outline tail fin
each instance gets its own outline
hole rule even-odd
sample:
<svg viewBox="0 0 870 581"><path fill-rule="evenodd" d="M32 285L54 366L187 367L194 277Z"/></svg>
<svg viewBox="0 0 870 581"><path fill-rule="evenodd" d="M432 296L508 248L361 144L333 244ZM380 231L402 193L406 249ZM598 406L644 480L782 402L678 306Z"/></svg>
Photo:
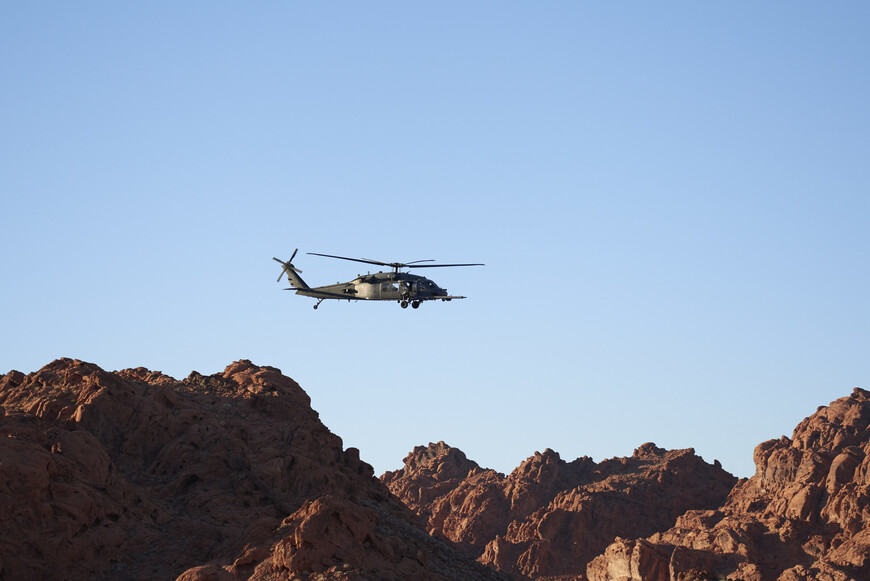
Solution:
<svg viewBox="0 0 870 581"><path fill-rule="evenodd" d="M299 275L302 271L293 266L292 261L298 251L298 247L293 253L290 259L286 262L274 257L272 259L282 264L283 269L277 280L280 281L282 276L286 274L289 282L293 288L308 289L310 288Z"/></svg>

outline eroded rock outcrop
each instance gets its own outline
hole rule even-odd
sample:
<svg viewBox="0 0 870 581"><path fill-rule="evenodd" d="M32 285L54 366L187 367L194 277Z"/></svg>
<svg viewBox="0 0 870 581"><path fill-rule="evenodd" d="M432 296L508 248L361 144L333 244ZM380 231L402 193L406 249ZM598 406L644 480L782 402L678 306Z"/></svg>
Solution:
<svg viewBox="0 0 870 581"><path fill-rule="evenodd" d="M429 533L448 540L465 553L514 576L530 578L583 578L588 562L605 549L617 536L641 536L671 527L678 516L690 508L716 508L726 497L736 480L716 463L710 466L690 449L666 451L650 443L639 447L631 458L617 458L596 463L587 456L567 463L550 449L529 458L508 476L478 466L458 450L441 442L415 448L405 460L405 468L380 477L392 492L428 522Z"/></svg>
<svg viewBox="0 0 870 581"><path fill-rule="evenodd" d="M62 358L29 375L13 371L0 379L0 579L183 579L187 581L250 579L494 579L500 576L425 533L412 513L389 494L354 448L348 448L320 422L303 389L276 369L238 360L220 373L206 377L195 372L182 381L142 368L110 373L86 362Z"/></svg>
<svg viewBox="0 0 870 581"><path fill-rule="evenodd" d="M870 432L870 392L856 388L850 397L838 399L801 422L791 436L765 442L755 448L756 475L739 482L724 505L717 510L691 511L681 516L674 527L641 540L619 539L589 565L588 578L595 581L617 580L667 581L681 579L740 579L746 581L841 581L870 579Z"/></svg>
<svg viewBox="0 0 870 581"><path fill-rule="evenodd" d="M417 446L405 459L403 469L385 474L380 478L395 495L417 514L425 519L430 533L450 541L470 556L479 557L488 543L505 530L512 521L523 518L554 498L556 494L578 482L581 474L595 464L590 458L582 458L566 464L552 449L536 454L525 461L507 477L490 469L482 469L475 462L468 460L463 452L440 442L427 447Z"/></svg>

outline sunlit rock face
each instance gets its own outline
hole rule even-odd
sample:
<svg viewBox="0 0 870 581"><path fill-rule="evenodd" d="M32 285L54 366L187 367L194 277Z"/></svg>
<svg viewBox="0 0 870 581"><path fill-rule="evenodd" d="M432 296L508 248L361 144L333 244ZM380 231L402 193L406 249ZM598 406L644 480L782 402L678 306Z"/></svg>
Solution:
<svg viewBox="0 0 870 581"><path fill-rule="evenodd" d="M403 469L384 474L380 479L411 509L426 520L430 534L449 541L466 554L519 578L584 578L588 563L618 537L644 536L669 527L688 509L711 509L720 506L737 480L717 464L708 464L691 450L664 450L649 443L638 448L631 457L606 460L598 463L587 457L565 463L556 452L548 449L529 458L507 476L481 468L458 450L441 442L415 448L406 458Z"/></svg>
<svg viewBox="0 0 870 581"><path fill-rule="evenodd" d="M371 467L320 422L303 389L277 369L239 360L211 377L193 373L182 381L142 368L107 373L93 364L62 358L29 375L14 371L0 377L0 579L183 579L187 580L252 579L421 579L440 580L495 579L503 577L426 534L415 517L373 475Z"/></svg>
<svg viewBox="0 0 870 581"><path fill-rule="evenodd" d="M850 396L838 399L801 422L790 439L786 437L761 443L755 449L756 474L752 478L740 481L721 508L716 510L691 511L681 516L674 527L641 540L622 540L612 545L588 566L588 579L595 581L622 579L660 581L682 579L723 579L801 581L813 580L838 581L870 579L870 498L867 493L870 482L870 392L856 388ZM645 575L641 562L657 572L653 575Z"/></svg>
<svg viewBox="0 0 870 581"><path fill-rule="evenodd" d="M507 476L482 467L443 442L413 449L402 469L374 479L371 467L322 424L302 388L278 370L242 360L209 377L194 372L183 381L142 368L108 372L86 362L62 358L29 375L15 371L0 377L0 579L181 579L189 581L255 579L568 579L653 581L726 579L750 581L839 581L870 579L870 458L870 393L859 389L801 421L791 437L761 443L755 450L756 476L740 481L688 450L666 450L644 443L631 456L598 462L585 457L566 463L552 449L533 455Z"/></svg>

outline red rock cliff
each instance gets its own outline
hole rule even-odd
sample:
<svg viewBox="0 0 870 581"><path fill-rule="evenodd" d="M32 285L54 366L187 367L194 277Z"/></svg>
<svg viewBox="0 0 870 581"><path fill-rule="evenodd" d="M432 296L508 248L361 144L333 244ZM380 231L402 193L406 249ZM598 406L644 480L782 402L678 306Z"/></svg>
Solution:
<svg viewBox="0 0 870 581"><path fill-rule="evenodd" d="M460 550L515 576L530 578L583 578L588 563L618 536L642 536L632 531L654 532L671 526L678 516L690 508L715 508L725 499L736 479L716 465L707 464L690 449L667 451L646 443L629 458L617 458L597 463L586 457L565 463L552 449L532 456L507 476L481 468L458 450L441 443L416 448L405 460L404 468L380 477L393 493L428 522L429 533L452 542Z"/></svg>
<svg viewBox="0 0 870 581"><path fill-rule="evenodd" d="M850 397L839 399L820 409L797 426L791 439L784 437L762 443L755 448L756 475L736 486L723 506L716 510L686 512L670 530L638 540L619 539L588 567L588 578L595 581L617 580L667 581L685 579L740 579L746 581L841 581L870 579L870 430L870 392L856 388Z"/></svg>
<svg viewBox="0 0 870 581"><path fill-rule="evenodd" d="M141 368L109 373L90 363L62 358L29 375L14 371L0 377L0 579L173 579L196 580L271 579L496 579L500 576L424 533L415 516L390 495L353 448L344 450L340 439L323 426L303 389L276 369L239 361L211 377L193 373L183 381Z"/></svg>

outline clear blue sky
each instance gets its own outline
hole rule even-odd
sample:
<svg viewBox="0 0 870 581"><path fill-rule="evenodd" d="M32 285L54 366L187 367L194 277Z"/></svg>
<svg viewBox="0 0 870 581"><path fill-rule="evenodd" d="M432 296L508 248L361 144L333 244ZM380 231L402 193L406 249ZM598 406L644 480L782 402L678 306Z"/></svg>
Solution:
<svg viewBox="0 0 870 581"><path fill-rule="evenodd" d="M2 320L0 371L33 371L60 356L78 357L110 370L142 365L183 379L192 370L213 374L240 357L278 367L305 387L326 425L380 472L397 468L413 446L443 439L485 466L507 472L538 449L555 448L564 458L625 456L647 440L669 448L689 448L740 476L751 476L754 445L790 432L801 419L857 386L870 387L870 324L868 256L870 245L870 8L864 2L668 3L556 2L11 2L0 6L0 251ZM424 271L464 300L403 310L393 303L315 303L282 290L273 256L286 258L298 246L296 264L311 285L349 280L367 266L303 254L315 252L398 261L485 262L487 267Z"/></svg>

